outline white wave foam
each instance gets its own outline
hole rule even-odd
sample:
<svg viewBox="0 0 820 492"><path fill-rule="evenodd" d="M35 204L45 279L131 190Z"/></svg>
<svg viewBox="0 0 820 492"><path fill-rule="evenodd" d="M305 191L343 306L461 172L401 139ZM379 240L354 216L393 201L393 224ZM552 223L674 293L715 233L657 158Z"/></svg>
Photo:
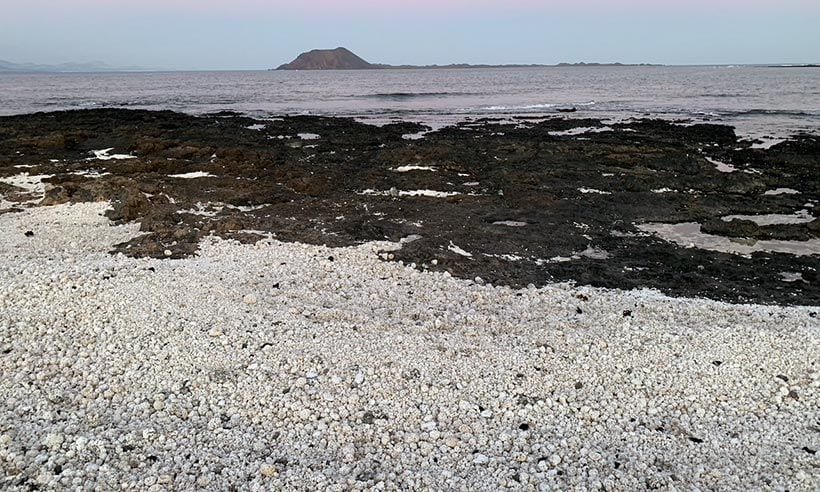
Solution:
<svg viewBox="0 0 820 492"><path fill-rule="evenodd" d="M586 134L591 133L600 133L604 132L613 131L613 128L608 126L604 126L602 127L578 127L567 130L561 131L557 131L547 132L552 136L574 136Z"/></svg>
<svg viewBox="0 0 820 492"><path fill-rule="evenodd" d="M522 110L543 109L547 109L552 108L558 106L555 104L544 103L544 104L523 105L519 106L492 106L481 108L482 110L493 111L507 111Z"/></svg>
<svg viewBox="0 0 820 492"><path fill-rule="evenodd" d="M761 142L752 144L751 149L762 149L766 150L787 140L784 138L773 138L763 137L760 138Z"/></svg>

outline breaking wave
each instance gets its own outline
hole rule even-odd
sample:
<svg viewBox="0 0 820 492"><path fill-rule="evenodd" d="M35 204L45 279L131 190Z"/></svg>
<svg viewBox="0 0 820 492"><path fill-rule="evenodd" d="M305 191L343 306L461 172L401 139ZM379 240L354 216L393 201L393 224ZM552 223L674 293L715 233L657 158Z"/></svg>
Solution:
<svg viewBox="0 0 820 492"><path fill-rule="evenodd" d="M548 104L543 104L524 105L518 106L501 106L501 105L485 107L481 108L482 110L491 111L511 111L522 110L543 109L547 109L552 108L558 106L555 104Z"/></svg>
<svg viewBox="0 0 820 492"><path fill-rule="evenodd" d="M479 108L482 110L487 111L518 111L537 110L555 108L559 107L564 108L581 107L592 106L596 104L595 100L590 102L574 103L566 103L562 104L550 103L523 105L515 105L511 106L497 105Z"/></svg>

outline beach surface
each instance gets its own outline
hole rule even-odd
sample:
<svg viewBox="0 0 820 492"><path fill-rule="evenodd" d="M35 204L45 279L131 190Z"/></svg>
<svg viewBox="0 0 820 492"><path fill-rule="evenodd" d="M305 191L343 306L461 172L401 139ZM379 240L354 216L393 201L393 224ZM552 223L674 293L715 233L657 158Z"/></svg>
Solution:
<svg viewBox="0 0 820 492"><path fill-rule="evenodd" d="M558 488L625 490L647 489L816 490L820 484L816 451L820 446L817 308L734 305L707 300L673 299L653 291L625 291L556 284L537 289L493 287L438 272L425 272L379 258L403 246L384 241L337 249L264 239L252 244L206 237L195 256L173 260L110 255L111 248L140 234L138 224L114 225L104 216L108 203L84 203L33 208L0 216L0 483L5 490L75 488L155 490L378 489L480 490Z"/></svg>
<svg viewBox="0 0 820 492"><path fill-rule="evenodd" d="M820 332L817 260L820 250L818 137L806 134L771 142L743 140L727 126L640 120L611 124L591 119L476 120L436 131L412 122L374 127L341 118L289 117L255 120L229 112L199 117L169 112L101 110L0 117L0 477L2 489L255 490L541 490L748 489L809 491L820 489Z"/></svg>

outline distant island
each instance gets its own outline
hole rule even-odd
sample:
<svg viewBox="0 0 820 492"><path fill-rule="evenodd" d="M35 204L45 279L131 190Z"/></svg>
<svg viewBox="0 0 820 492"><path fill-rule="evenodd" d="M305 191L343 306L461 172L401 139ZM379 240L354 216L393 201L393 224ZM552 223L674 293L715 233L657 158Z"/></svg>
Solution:
<svg viewBox="0 0 820 492"><path fill-rule="evenodd" d="M301 54L291 62L280 66L275 70L365 70L388 69L454 69L477 68L514 68L547 67L557 66L562 67L625 66L659 66L648 64L596 63L561 63L557 65L529 64L506 64L502 65L482 64L417 65L395 65L370 63L344 47L339 47L334 49L319 49L306 52Z"/></svg>

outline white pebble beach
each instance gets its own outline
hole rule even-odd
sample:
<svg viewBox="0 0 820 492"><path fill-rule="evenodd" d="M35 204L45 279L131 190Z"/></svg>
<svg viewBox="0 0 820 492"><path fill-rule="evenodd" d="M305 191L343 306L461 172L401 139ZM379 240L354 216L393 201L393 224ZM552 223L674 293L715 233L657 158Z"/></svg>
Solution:
<svg viewBox="0 0 820 492"><path fill-rule="evenodd" d="M707 300L670 298L654 291L622 291L560 285L518 290L458 279L380 260L377 253L401 247L391 242L337 249L268 240L249 245L214 238L203 242L196 257L178 260L135 259L107 252L138 234L139 224L113 226L103 215L106 202L33 208L0 216L0 490L419 490L820 490L820 326L815 307L735 305Z"/></svg>

